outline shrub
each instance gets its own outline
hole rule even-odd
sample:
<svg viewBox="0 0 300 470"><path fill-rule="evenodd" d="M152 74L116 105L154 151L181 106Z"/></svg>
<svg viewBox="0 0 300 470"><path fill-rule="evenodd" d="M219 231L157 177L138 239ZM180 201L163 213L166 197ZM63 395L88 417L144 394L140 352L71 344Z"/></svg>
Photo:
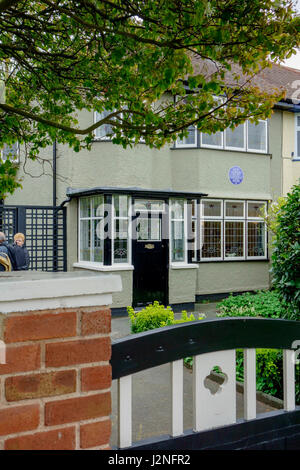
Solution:
<svg viewBox="0 0 300 470"><path fill-rule="evenodd" d="M177 324L189 321L195 321L195 316L192 314L188 315L186 311L182 311L180 319L174 319L174 313L170 306L165 307L157 302L159 301L154 301L154 303L147 306L143 309L139 311L134 311L133 307L127 307L127 311L131 322L131 333L139 333L145 331L170 325ZM199 316L199 320L204 317Z"/></svg>
<svg viewBox="0 0 300 470"><path fill-rule="evenodd" d="M291 191L287 196L284 203L280 205L280 209L277 214L276 219L276 225L274 229L275 236L273 242L272 264L273 284L279 293L281 299L286 308L286 312L285 317L293 320L300 320L300 273L299 269L300 261L300 183L294 185Z"/></svg>
<svg viewBox="0 0 300 470"><path fill-rule="evenodd" d="M286 313L286 309L280 300L280 294L275 291L258 291L256 294L246 293L236 296L231 295L216 305L220 313L217 315L221 317L228 316L248 316L253 317L276 318L283 318Z"/></svg>
<svg viewBox="0 0 300 470"><path fill-rule="evenodd" d="M257 390L278 398L283 399L283 355L281 350L267 349L256 349L256 388ZM244 375L243 352L242 350L237 350L236 357L236 379L241 382L244 382ZM296 380L295 385L296 399L296 403L300 405L300 385L299 380ZM300 365L297 363L295 372L298 379L300 375Z"/></svg>

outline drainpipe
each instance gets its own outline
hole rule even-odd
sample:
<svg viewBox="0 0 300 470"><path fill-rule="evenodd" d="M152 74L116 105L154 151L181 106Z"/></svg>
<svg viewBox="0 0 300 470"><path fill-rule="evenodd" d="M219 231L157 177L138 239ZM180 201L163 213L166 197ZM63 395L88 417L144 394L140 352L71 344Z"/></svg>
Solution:
<svg viewBox="0 0 300 470"><path fill-rule="evenodd" d="M56 139L53 144L53 204L54 208L56 205L57 195L56 197L57 181L57 167L56 162L57 158L57 154Z"/></svg>
<svg viewBox="0 0 300 470"><path fill-rule="evenodd" d="M54 210L53 215L53 270L55 273L58 269L58 237L57 220L58 214L56 210ZM57 155L56 154L56 139L53 143L53 204L52 202L53 207L56 207L56 199L57 199L56 195L57 183L56 160Z"/></svg>

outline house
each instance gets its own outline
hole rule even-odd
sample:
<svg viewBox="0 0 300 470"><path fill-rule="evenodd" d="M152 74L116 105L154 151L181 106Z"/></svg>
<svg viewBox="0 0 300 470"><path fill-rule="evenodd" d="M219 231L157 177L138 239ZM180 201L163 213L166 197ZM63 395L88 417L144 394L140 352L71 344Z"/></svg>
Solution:
<svg viewBox="0 0 300 470"><path fill-rule="evenodd" d="M287 96L276 105L271 118L256 125L249 122L213 135L200 133L194 128L189 129L188 137L177 141L174 146L167 145L159 150L147 148L142 141L132 149L124 149L111 143L107 136L110 129L104 126L97 129L91 151L83 151L77 154L62 145L57 145L40 158L45 158L42 167L31 161L20 166L19 172L23 179L23 188L7 198L5 204L65 205L67 209L67 230L68 270L87 270L121 274L123 291L113 295L113 312L123 313L128 305L138 306L156 300L179 309L192 307L197 300L221 297L231 292L242 292L269 288L270 257L267 232L262 214L270 202L285 194L300 176L300 107L295 95L300 72L291 68L275 65L256 76L257 84L265 88L284 87ZM92 113L84 112L80 116L81 124L87 126L100 117ZM56 171L55 185L53 185L53 169L51 165L54 158Z"/></svg>

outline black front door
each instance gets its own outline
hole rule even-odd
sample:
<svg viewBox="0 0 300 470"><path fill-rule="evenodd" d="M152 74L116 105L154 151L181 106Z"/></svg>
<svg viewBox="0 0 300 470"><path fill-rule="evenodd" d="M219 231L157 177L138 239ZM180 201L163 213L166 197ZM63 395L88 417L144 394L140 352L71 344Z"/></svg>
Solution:
<svg viewBox="0 0 300 470"><path fill-rule="evenodd" d="M140 211L136 211L133 217L134 221L133 225L134 229L132 240L132 253L134 269L133 276L133 307L141 306L158 301L162 304L166 305L168 301L168 241L163 229L166 225L166 215L163 201L156 201L156 205L149 201L148 206L150 210ZM143 203L147 208L147 205L143 199ZM152 208L161 208L156 211Z"/></svg>

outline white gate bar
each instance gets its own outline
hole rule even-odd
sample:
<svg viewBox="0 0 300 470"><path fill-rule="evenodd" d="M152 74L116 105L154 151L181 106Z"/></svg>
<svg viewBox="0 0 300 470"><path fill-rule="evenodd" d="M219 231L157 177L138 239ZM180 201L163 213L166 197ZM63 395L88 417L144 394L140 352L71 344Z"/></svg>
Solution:
<svg viewBox="0 0 300 470"><path fill-rule="evenodd" d="M118 444L119 448L128 447L132 445L132 377L133 376L129 375L118 379L118 401L119 415L118 438Z"/></svg>
<svg viewBox="0 0 300 470"><path fill-rule="evenodd" d="M193 431L199 431L201 427L201 405L200 401L201 393L201 378L200 371L201 363L200 365L201 359L201 355L193 356Z"/></svg>
<svg viewBox="0 0 300 470"><path fill-rule="evenodd" d="M284 409L287 411L291 411L295 409L295 351L291 350L283 350L283 371L284 393Z"/></svg>
<svg viewBox="0 0 300 470"><path fill-rule="evenodd" d="M256 350L252 348L244 349L244 420L256 419Z"/></svg>
<svg viewBox="0 0 300 470"><path fill-rule="evenodd" d="M172 404L172 418L171 431L173 437L183 434L183 359L179 359L181 360L174 361L170 363L171 369L171 382Z"/></svg>

